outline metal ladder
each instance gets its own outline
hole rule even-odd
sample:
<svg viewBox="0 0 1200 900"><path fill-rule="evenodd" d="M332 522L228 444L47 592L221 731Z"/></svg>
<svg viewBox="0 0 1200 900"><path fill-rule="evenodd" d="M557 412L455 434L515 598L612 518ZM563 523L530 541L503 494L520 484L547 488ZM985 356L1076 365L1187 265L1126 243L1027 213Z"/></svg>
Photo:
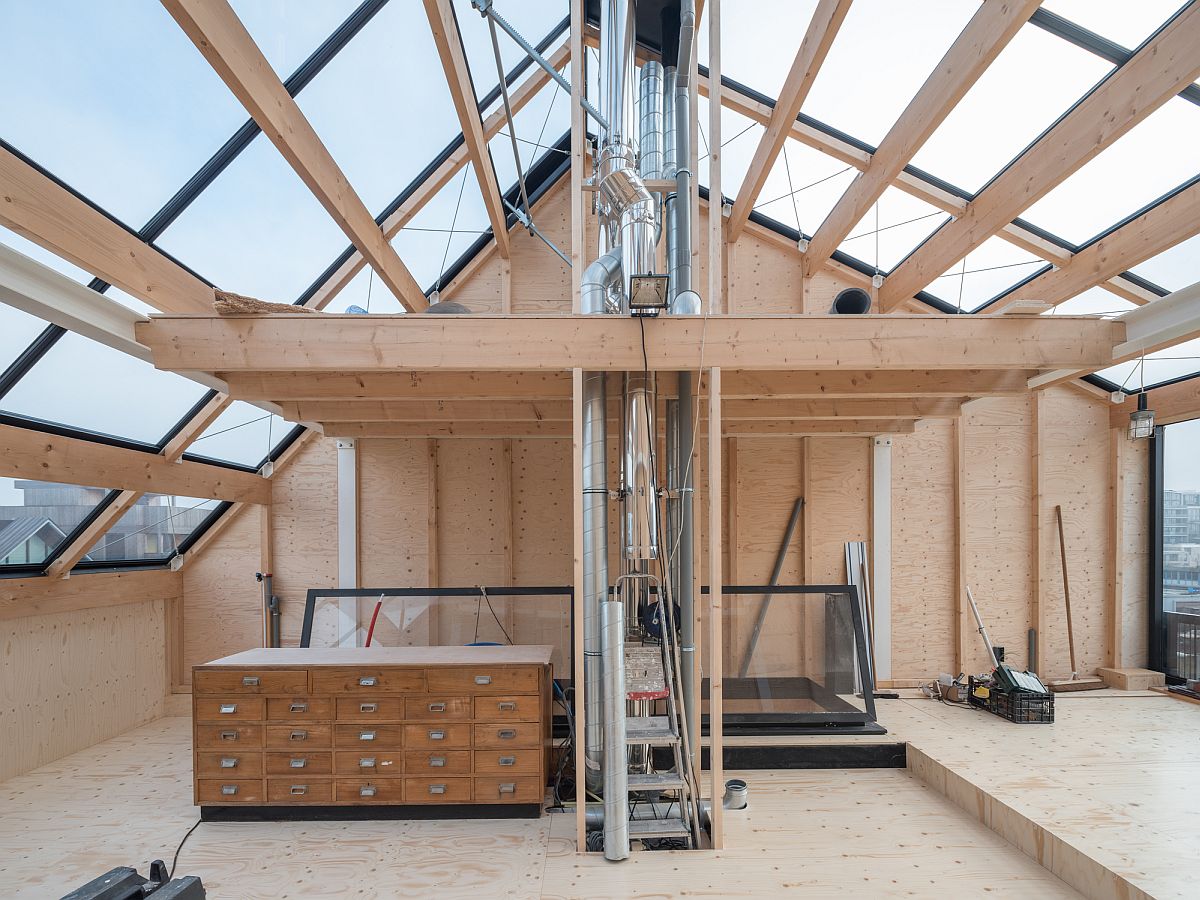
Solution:
<svg viewBox="0 0 1200 900"><path fill-rule="evenodd" d="M628 774L628 788L631 796L677 791L679 815L657 818L631 818L628 824L629 839L681 839L687 841L692 849L700 849L700 812L695 772L691 767L690 739L677 699L680 693L678 645L673 613L660 588L657 592L662 641L658 646L662 666L664 691L655 698L665 700L666 716L629 716L626 721L626 742L627 746L671 747L674 771ZM620 595L622 581L641 578L658 584L658 579L648 574L626 574L617 579L616 591ZM631 696L627 693L627 700L645 699L645 695ZM635 645L627 649L641 649Z"/></svg>

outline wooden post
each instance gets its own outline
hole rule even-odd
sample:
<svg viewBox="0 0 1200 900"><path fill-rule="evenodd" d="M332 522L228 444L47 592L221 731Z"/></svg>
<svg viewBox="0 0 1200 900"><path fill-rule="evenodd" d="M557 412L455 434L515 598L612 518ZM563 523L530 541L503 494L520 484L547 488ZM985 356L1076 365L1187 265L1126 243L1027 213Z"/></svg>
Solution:
<svg viewBox="0 0 1200 900"><path fill-rule="evenodd" d="M955 673L967 671L970 667L967 643L971 631L965 594L968 581L967 572L967 516L968 508L966 500L966 416L964 413L954 420L955 461L954 480L955 520L955 646L956 650Z"/></svg>
<svg viewBox="0 0 1200 900"><path fill-rule="evenodd" d="M428 476L427 559L427 582L430 587L440 586L439 522L438 459L438 440L430 437L427 444ZM438 600L430 598L427 614L429 623L428 628L431 644L436 645L440 643L440 606Z"/></svg>
<svg viewBox="0 0 1200 900"><path fill-rule="evenodd" d="M585 681L583 632L584 612L583 549L583 421L583 369L572 369L573 420L572 425L572 486L573 582L574 590L572 607L573 633L573 670L575 734L575 765L577 789L576 823L577 853L586 852L586 797L583 774L586 770L583 736L586 728L583 694Z"/></svg>
<svg viewBox="0 0 1200 900"><path fill-rule="evenodd" d="M1123 616L1124 570L1124 502L1125 494L1124 471L1126 437L1123 429L1109 428L1109 463L1110 521L1109 535L1110 549L1108 556L1110 563L1109 598L1111 630L1110 635L1111 648L1108 657L1113 668L1125 667L1123 644L1124 627Z"/></svg>
<svg viewBox="0 0 1200 900"><path fill-rule="evenodd" d="M570 0L570 33L571 87L570 151L571 155L570 185L571 221L572 313L581 313L581 282L584 266L584 248L586 233L586 212L583 189L586 131L582 102L586 86L585 64L586 59L583 47L583 0Z"/></svg>
<svg viewBox="0 0 1200 900"><path fill-rule="evenodd" d="M722 464L720 368L711 368L710 373L708 403L709 433L708 487L709 491L709 637L710 657L708 661L709 695L711 798L711 836L714 849L723 849L723 813L721 802L723 791L723 744L722 707L723 638L722 497L721 482ZM710 14L716 12L717 0L710 0Z"/></svg>
<svg viewBox="0 0 1200 900"><path fill-rule="evenodd" d="M1030 623L1036 631L1035 657L1026 661L1028 668L1046 678L1050 676L1048 671L1040 662L1049 659L1048 637L1045 626L1043 568L1043 524L1042 505L1044 494L1043 427L1042 429L1044 391L1035 391L1031 399L1031 475L1032 495L1031 499L1032 571Z"/></svg>
<svg viewBox="0 0 1200 900"><path fill-rule="evenodd" d="M724 284L724 223L721 178L721 125L722 103L720 41L720 0L711 0L707 4L709 39L709 124L708 145L709 161L708 248L708 310L711 315L726 312Z"/></svg>

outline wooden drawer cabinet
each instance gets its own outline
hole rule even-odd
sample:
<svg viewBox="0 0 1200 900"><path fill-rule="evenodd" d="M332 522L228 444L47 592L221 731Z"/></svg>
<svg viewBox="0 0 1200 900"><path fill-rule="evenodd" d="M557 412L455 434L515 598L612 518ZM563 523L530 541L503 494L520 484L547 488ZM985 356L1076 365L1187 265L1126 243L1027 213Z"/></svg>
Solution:
<svg viewBox="0 0 1200 900"><path fill-rule="evenodd" d="M550 741L550 647L449 647L249 651L195 668L193 677L195 799L203 815L225 806L446 806L445 815L469 815L467 804L509 804L526 816L539 814L544 797Z"/></svg>

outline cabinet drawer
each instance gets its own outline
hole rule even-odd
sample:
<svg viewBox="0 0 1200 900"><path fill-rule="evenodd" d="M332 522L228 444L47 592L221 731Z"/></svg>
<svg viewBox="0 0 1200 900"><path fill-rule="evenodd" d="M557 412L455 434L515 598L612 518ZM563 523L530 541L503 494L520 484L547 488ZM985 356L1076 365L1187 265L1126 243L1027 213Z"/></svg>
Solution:
<svg viewBox="0 0 1200 900"><path fill-rule="evenodd" d="M539 722L542 716L541 697L537 694L518 696L478 696L474 698L474 719L492 722Z"/></svg>
<svg viewBox="0 0 1200 900"><path fill-rule="evenodd" d="M405 718L410 721L470 720L472 716L472 701L470 697L424 696L426 697L410 697L405 699Z"/></svg>
<svg viewBox="0 0 1200 900"><path fill-rule="evenodd" d="M254 779L200 779L196 781L196 799L198 803L220 804L243 803L261 803L263 799L263 782L261 778Z"/></svg>
<svg viewBox="0 0 1200 900"><path fill-rule="evenodd" d="M410 750L405 752L405 774L410 775L427 775L435 777L446 775L467 775L471 773L471 752L466 750L438 750L416 751Z"/></svg>
<svg viewBox="0 0 1200 900"><path fill-rule="evenodd" d="M471 726L467 724L450 724L444 725L430 724L404 725L404 748L409 749L429 749L444 748L469 749L471 745Z"/></svg>
<svg viewBox="0 0 1200 900"><path fill-rule="evenodd" d="M273 697L267 698L266 717L268 721L283 722L316 722L327 721L332 718L332 704L329 698L320 697L314 698L299 696L290 698Z"/></svg>
<svg viewBox="0 0 1200 900"><path fill-rule="evenodd" d="M206 749L223 750L230 747L241 750L251 749L256 750L260 748L262 739L262 726L258 725L228 724L230 725L197 725L195 729L195 749L200 750Z"/></svg>
<svg viewBox="0 0 1200 900"><path fill-rule="evenodd" d="M470 802L472 798L472 788L471 779L467 777L406 777L404 780L406 803L417 805L443 803Z"/></svg>
<svg viewBox="0 0 1200 900"><path fill-rule="evenodd" d="M530 748L537 748L541 746L540 723L510 723L508 724L475 724L474 729L474 747L478 749L495 748L502 749L511 747Z"/></svg>
<svg viewBox="0 0 1200 900"><path fill-rule="evenodd" d="M336 697L336 718L338 722L372 722L383 721L400 722L404 717L404 699L397 697Z"/></svg>
<svg viewBox="0 0 1200 900"><path fill-rule="evenodd" d="M254 778L262 776L262 754L257 749L248 753L231 747L227 752L197 752L195 756L195 776L199 778Z"/></svg>
<svg viewBox="0 0 1200 900"><path fill-rule="evenodd" d="M265 745L267 749L328 748L331 744L331 726L327 724L316 724L298 723L294 725L267 725L265 729Z"/></svg>
<svg viewBox="0 0 1200 900"><path fill-rule="evenodd" d="M334 783L334 800L339 803L404 803L404 779L392 778L374 779L337 779Z"/></svg>
<svg viewBox="0 0 1200 900"><path fill-rule="evenodd" d="M294 777L329 776L332 771L332 754L328 751L311 752L300 748L287 752L266 752L265 757L265 767L267 776L290 776Z"/></svg>
<svg viewBox="0 0 1200 900"><path fill-rule="evenodd" d="M264 710L264 701L262 697L242 696L213 697L201 696L194 698L195 721L200 722L235 722L240 721L257 722L263 720Z"/></svg>
<svg viewBox="0 0 1200 900"><path fill-rule="evenodd" d="M308 692L308 672L303 670L198 670L193 672L193 694L303 694Z"/></svg>
<svg viewBox="0 0 1200 900"><path fill-rule="evenodd" d="M531 667L447 667L426 669L425 676L427 690L431 693L514 693L537 692L539 683L539 670Z"/></svg>
<svg viewBox="0 0 1200 900"><path fill-rule="evenodd" d="M334 746L339 749L351 749L358 750L366 747L391 750L399 749L403 746L404 725L374 725L370 724L354 725L334 725Z"/></svg>
<svg viewBox="0 0 1200 900"><path fill-rule="evenodd" d="M278 803L300 803L331 802L333 793L331 780L309 780L305 778L292 777L294 778L268 778L267 783L267 802Z"/></svg>
<svg viewBox="0 0 1200 900"><path fill-rule="evenodd" d="M425 689L424 672L420 669L349 667L344 668L330 667L312 669L312 694L334 693L353 694L389 692L423 693Z"/></svg>
<svg viewBox="0 0 1200 900"><path fill-rule="evenodd" d="M542 803L545 791L538 776L515 776L510 778L503 776L494 777L478 777L474 779L474 802L489 803Z"/></svg>
<svg viewBox="0 0 1200 900"><path fill-rule="evenodd" d="M502 776L507 773L540 775L542 750L524 749L522 750L477 750L473 752L475 774L494 773Z"/></svg>
<svg viewBox="0 0 1200 900"><path fill-rule="evenodd" d="M360 752L340 751L334 753L334 774L340 776L383 777L402 775L404 754L397 750L382 750L377 752L368 748Z"/></svg>

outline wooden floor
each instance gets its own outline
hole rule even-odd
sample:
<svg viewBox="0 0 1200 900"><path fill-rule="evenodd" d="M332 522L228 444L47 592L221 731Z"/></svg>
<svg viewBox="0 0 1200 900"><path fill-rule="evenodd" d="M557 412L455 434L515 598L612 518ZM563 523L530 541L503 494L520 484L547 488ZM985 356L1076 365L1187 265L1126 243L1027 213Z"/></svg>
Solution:
<svg viewBox="0 0 1200 900"><path fill-rule="evenodd" d="M1194 897L1200 878L1200 856L1193 847L1198 827L1200 708L1165 697L1104 694L1060 698L1058 722L1049 728L1025 727L925 700L880 701L881 716L895 737L909 741L910 770L784 771L740 773L751 785L751 807L727 816L727 850L701 853L641 853L622 865L574 853L571 817L549 815L537 821L202 824L180 857L179 872L201 875L212 897L596 897L905 896L928 897ZM114 865L134 865L144 872L150 859L169 856L197 816L190 797L190 734L186 718L166 718L0 785L0 895L54 898Z"/></svg>

